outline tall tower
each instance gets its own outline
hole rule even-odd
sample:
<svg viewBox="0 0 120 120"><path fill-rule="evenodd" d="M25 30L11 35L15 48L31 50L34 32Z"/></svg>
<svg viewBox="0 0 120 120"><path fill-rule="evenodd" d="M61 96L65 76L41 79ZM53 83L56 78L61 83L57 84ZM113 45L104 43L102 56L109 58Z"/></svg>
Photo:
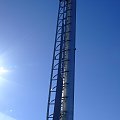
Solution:
<svg viewBox="0 0 120 120"><path fill-rule="evenodd" d="M75 41L76 21L76 0L59 0L59 6L58 15L56 32L54 48L53 58L51 74L50 83L49 93L48 100L47 115L46 120L73 120L74 116L74 83L75 63Z"/></svg>

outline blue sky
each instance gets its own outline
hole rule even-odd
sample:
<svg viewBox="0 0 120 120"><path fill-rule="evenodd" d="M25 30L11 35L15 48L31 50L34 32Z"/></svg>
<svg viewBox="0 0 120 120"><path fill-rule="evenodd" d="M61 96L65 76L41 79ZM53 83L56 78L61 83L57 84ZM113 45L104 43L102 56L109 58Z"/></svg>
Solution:
<svg viewBox="0 0 120 120"><path fill-rule="evenodd" d="M0 71L2 71L0 75L0 119L4 116L6 120L45 120L46 118L47 101L51 67L56 24L58 4L58 0L52 0L54 1L46 0L0 0ZM76 63L75 96L75 120L120 120L120 51L120 0L77 0L77 17L76 54Z"/></svg>

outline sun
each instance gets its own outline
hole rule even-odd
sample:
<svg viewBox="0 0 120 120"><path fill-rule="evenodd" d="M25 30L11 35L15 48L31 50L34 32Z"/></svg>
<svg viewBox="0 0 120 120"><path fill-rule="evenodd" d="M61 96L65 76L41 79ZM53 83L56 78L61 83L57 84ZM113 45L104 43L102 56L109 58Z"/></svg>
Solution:
<svg viewBox="0 0 120 120"><path fill-rule="evenodd" d="M4 67L0 67L0 75L2 75L9 72L9 70Z"/></svg>
<svg viewBox="0 0 120 120"><path fill-rule="evenodd" d="M0 66L0 89L2 85L3 87L3 85L6 80L5 78L6 74L10 71L8 69L2 66Z"/></svg>

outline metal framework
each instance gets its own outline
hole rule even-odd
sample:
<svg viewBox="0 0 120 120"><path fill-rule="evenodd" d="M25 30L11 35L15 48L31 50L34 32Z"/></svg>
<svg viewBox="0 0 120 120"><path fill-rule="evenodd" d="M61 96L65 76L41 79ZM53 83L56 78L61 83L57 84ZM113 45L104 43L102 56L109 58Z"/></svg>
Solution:
<svg viewBox="0 0 120 120"><path fill-rule="evenodd" d="M74 114L74 83L75 63L75 39L76 19L76 0L59 0L59 6L58 15L56 32L54 48L53 58L51 74L50 83L49 93L48 100L47 115L46 120L73 120Z"/></svg>

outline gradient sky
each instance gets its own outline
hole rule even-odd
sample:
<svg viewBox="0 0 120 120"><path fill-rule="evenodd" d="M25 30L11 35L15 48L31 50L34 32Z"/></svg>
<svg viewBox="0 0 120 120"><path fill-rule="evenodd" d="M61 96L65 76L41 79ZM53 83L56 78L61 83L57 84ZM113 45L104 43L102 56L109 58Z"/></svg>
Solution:
<svg viewBox="0 0 120 120"><path fill-rule="evenodd" d="M0 72L0 120L3 120L2 116L6 120L46 120L46 115L48 92L52 59L53 47L55 35L56 21L57 18L58 0L0 0ZM76 68L75 91L75 120L120 120L120 0L77 0L77 25L76 48Z"/></svg>

